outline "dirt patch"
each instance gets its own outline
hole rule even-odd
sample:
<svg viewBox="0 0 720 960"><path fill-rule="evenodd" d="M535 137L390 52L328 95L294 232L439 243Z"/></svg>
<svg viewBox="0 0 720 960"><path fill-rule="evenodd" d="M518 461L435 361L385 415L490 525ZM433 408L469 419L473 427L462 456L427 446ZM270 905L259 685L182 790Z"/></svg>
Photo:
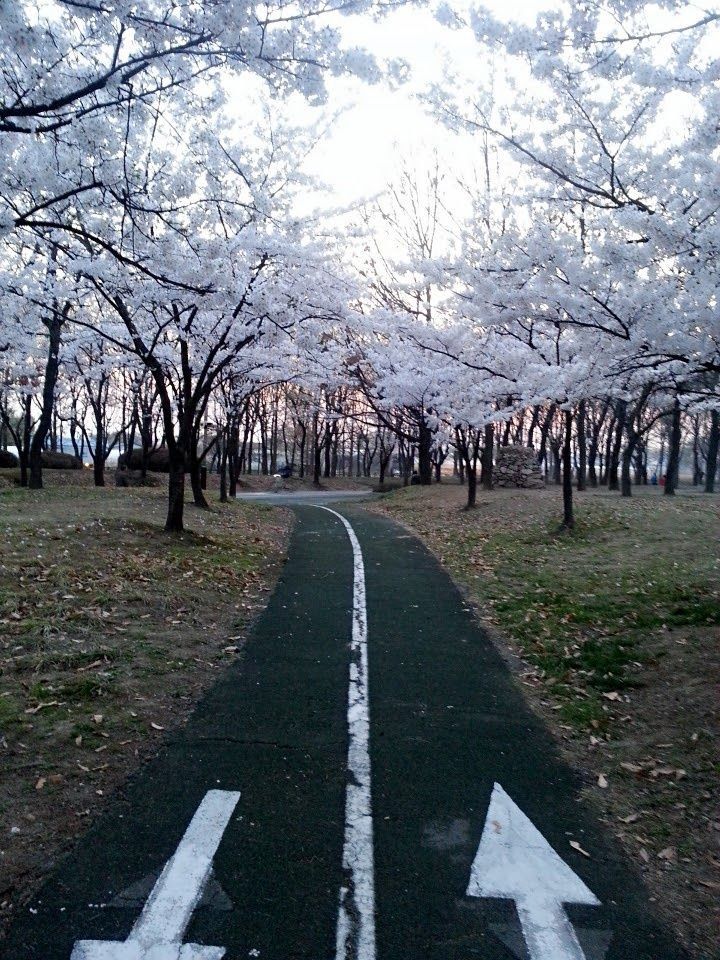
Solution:
<svg viewBox="0 0 720 960"><path fill-rule="evenodd" d="M165 489L96 489L53 474L42 491L0 488L0 741L0 920L5 926L12 912L31 895L59 855L101 810L109 795L141 761L155 754L167 733L186 721L199 697L225 666L240 655L248 627L266 603L284 558L291 521L289 512L238 503L214 504L211 512L187 507L185 535L164 535Z"/></svg>
<svg viewBox="0 0 720 960"><path fill-rule="evenodd" d="M472 600L515 672L531 704L555 732L564 754L583 777L586 796L643 872L660 913L673 925L686 946L700 957L714 956L720 936L720 818L717 808L720 730L720 498L689 494L670 499L651 489L627 500L600 490L577 495L578 528L573 536L556 534L561 512L560 492L501 490L480 494L475 511L464 511L465 491L455 484L399 491L370 506L405 523L425 541Z"/></svg>

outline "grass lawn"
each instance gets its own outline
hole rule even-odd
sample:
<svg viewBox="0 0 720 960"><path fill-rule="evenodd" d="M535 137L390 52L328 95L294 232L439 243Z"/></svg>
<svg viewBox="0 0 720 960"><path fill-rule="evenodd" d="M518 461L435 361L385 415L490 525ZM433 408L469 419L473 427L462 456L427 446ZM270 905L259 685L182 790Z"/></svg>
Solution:
<svg viewBox="0 0 720 960"><path fill-rule="evenodd" d="M291 514L256 505L214 503L210 513L187 506L185 535L164 535L165 488L94 489L85 474L47 471L44 491L23 491L9 484L10 471L0 473L0 646L0 925L32 892L58 855L100 810L108 795L142 760L157 751L167 731L185 721L203 691L225 665L241 654L246 627L266 603L285 553Z"/></svg>
<svg viewBox="0 0 720 960"><path fill-rule="evenodd" d="M373 506L404 523L421 537L478 606L479 613L510 662L532 705L554 729L565 755L584 777L585 793L645 875L658 908L692 951L703 958L715 955L720 937L720 761L720 497L689 494L668 498L651 489L627 500L600 490L577 495L578 527L572 536L556 533L562 510L560 490L479 492L476 510L464 511L465 490L449 484L429 488L413 487L386 496Z"/></svg>

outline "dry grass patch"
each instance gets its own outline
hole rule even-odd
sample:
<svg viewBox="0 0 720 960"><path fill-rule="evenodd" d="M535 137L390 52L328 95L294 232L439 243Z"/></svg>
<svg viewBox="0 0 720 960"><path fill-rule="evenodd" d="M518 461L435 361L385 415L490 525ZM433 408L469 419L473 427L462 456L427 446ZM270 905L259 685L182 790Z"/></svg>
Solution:
<svg viewBox="0 0 720 960"><path fill-rule="evenodd" d="M238 503L217 505L209 512L187 507L187 533L177 536L164 535L165 488L95 489L49 473L45 490L0 489L0 774L0 914L5 920L30 894L68 842L95 817L109 794L141 760L156 752L166 732L184 722L207 685L240 653L247 626L266 603L285 553L291 514Z"/></svg>
<svg viewBox="0 0 720 960"><path fill-rule="evenodd" d="M703 958L715 954L720 933L720 817L718 813L720 706L720 498L689 494L670 499L651 489L627 500L598 490L577 496L578 528L572 536L556 534L561 507L559 490L480 493L476 511L464 511L465 490L457 486L406 489L372 505L415 530L477 604L501 649L508 653L531 703L556 732L566 756L583 775L587 794L645 874L658 906L689 948Z"/></svg>

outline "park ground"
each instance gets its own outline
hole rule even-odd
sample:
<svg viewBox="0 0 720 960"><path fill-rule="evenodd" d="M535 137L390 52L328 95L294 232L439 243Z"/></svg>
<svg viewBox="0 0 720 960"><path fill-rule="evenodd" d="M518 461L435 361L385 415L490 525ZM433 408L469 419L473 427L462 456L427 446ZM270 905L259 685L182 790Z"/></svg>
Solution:
<svg viewBox="0 0 720 960"><path fill-rule="evenodd" d="M204 511L186 508L186 534L171 537L162 532L166 502L165 486L125 489L92 487L87 473L47 471L44 491L24 491L0 480L0 616L0 927L31 894L58 857L101 811L111 793L144 760L156 753L166 733L184 722L199 698L227 664L240 656L248 628L269 597L285 553L292 519L290 512L234 503Z"/></svg>
<svg viewBox="0 0 720 960"><path fill-rule="evenodd" d="M644 874L659 911L698 958L715 956L720 924L720 824L717 810L720 575L718 498L689 494L666 499L653 490L628 500L595 490L578 496L578 528L572 536L558 536L559 490L479 493L477 510L463 511L464 490L455 484L400 489L370 505L409 526L434 552L474 604L531 703L553 730L565 755L583 777L586 796ZM167 733L182 723L223 666L242 656L243 638L270 595L287 547L292 520L289 512L237 503L220 506L211 490L212 512L187 508L188 533L178 538L162 534L165 488L92 489L87 474L48 473L46 490L31 493L13 487L11 475L0 476L0 771L0 918L7 919L132 770L157 751Z"/></svg>
<svg viewBox="0 0 720 960"><path fill-rule="evenodd" d="M585 796L644 876L661 915L695 956L715 958L720 940L720 750L720 497L689 493L667 498L653 489L628 499L600 490L577 495L577 527L573 535L557 533L562 505L557 487L541 491L498 490L479 494L476 510L464 511L465 491L455 484L403 489L370 506L405 524L425 542L468 596L522 685L528 701L552 729L568 762L582 775Z"/></svg>

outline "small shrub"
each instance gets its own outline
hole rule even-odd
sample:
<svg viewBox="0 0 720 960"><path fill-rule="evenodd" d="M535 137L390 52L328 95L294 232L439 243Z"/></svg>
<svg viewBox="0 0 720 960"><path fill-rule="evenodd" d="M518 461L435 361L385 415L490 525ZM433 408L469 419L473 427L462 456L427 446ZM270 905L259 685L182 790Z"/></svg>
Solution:
<svg viewBox="0 0 720 960"><path fill-rule="evenodd" d="M377 493L388 493L403 488L403 482L400 480L391 480L373 485L372 492Z"/></svg>
<svg viewBox="0 0 720 960"><path fill-rule="evenodd" d="M83 464L79 458L73 455L57 451L43 451L41 458L41 465L43 469L54 470L83 470Z"/></svg>
<svg viewBox="0 0 720 960"><path fill-rule="evenodd" d="M160 447L149 452L148 459L148 470L154 472L165 473L169 473L169 453L167 447ZM142 449L135 447L130 451L121 455L118 459L118 468L122 469L126 467L132 470L141 470L142 466Z"/></svg>

